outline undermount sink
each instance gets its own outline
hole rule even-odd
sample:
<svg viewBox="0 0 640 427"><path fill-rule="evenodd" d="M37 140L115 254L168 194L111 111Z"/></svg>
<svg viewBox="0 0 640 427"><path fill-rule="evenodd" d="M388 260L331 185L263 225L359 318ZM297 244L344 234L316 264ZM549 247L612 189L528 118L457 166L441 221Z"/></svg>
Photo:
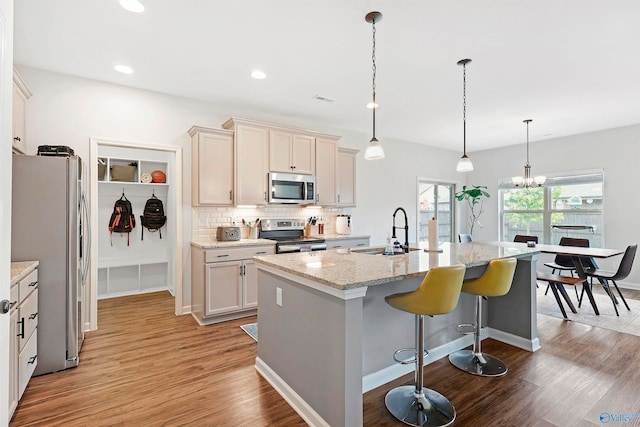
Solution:
<svg viewBox="0 0 640 427"><path fill-rule="evenodd" d="M356 253L368 255L376 255L393 256L397 256L406 254L406 252L389 254L385 254L385 246L379 247L371 247L356 249L351 249L351 252ZM419 250L418 248L409 248L409 252Z"/></svg>

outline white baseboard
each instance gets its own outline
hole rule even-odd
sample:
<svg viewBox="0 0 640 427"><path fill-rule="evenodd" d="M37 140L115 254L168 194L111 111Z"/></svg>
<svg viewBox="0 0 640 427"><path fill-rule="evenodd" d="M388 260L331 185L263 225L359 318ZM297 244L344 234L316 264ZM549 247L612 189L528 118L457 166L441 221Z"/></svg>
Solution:
<svg viewBox="0 0 640 427"><path fill-rule="evenodd" d="M263 361L258 356L256 358L255 368L261 376L267 380L271 385L285 400L303 419L309 426L330 427L330 425L305 401L278 375Z"/></svg>
<svg viewBox="0 0 640 427"><path fill-rule="evenodd" d="M640 284L631 283L627 282L616 282L619 288L625 289L636 290L640 291Z"/></svg>
<svg viewBox="0 0 640 427"><path fill-rule="evenodd" d="M541 348L538 337L532 340L528 340L524 338L508 333L498 330L490 328L483 328L488 330L488 337L514 346L531 352L535 352Z"/></svg>
<svg viewBox="0 0 640 427"><path fill-rule="evenodd" d="M364 376L362 382L363 394L409 373L414 372L415 368L415 364L401 365L403 364L394 364L380 370ZM425 366L446 356L453 352L463 349L473 344L473 335L465 335L455 340L432 349L428 349L428 353L424 363ZM485 327L481 331L481 338L486 338L488 335Z"/></svg>

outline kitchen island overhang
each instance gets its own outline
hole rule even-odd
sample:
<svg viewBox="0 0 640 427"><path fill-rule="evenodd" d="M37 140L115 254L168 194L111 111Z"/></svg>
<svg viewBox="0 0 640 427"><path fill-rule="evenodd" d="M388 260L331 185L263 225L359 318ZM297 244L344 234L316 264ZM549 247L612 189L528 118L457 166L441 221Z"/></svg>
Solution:
<svg viewBox="0 0 640 427"><path fill-rule="evenodd" d="M392 359L393 352L399 348L412 347L414 341L413 316L393 309L384 303L384 297L393 293L415 290L431 267L462 263L467 266L466 279L480 277L490 259L517 257L518 263L511 291L506 296L489 299L485 312L483 337L489 336L530 351L538 350L535 303L535 265L538 251L534 248L506 246L475 242L462 244L444 244L442 253L417 251L395 256L371 255L345 250L254 257L258 267L258 322L260 327L256 368L310 425L352 426L362 424L362 393L412 371L412 365L398 365ZM472 336L460 336L454 327L460 323L469 323L473 318L473 297L462 293L457 309L449 314L428 319L425 328L425 340L430 355L424 360L427 364L471 344Z"/></svg>

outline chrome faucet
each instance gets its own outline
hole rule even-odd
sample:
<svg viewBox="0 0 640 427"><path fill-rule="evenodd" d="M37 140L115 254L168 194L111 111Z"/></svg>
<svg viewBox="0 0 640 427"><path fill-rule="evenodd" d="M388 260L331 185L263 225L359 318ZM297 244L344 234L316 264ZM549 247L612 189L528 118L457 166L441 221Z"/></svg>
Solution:
<svg viewBox="0 0 640 427"><path fill-rule="evenodd" d="M408 229L408 220L406 212L402 207L398 207L394 212L393 215L392 238L396 238L396 229L399 228L404 228L405 232L405 241L403 247L404 251L407 253L409 252L409 248L408 237L409 234ZM398 227L395 225L396 215L400 210L404 214L405 226L403 227Z"/></svg>

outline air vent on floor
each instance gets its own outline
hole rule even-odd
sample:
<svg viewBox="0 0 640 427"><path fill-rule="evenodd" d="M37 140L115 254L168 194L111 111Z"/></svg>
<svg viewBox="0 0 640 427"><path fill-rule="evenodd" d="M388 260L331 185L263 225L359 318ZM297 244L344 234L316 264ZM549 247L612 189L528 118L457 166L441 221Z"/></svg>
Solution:
<svg viewBox="0 0 640 427"><path fill-rule="evenodd" d="M328 102L334 102L334 99L326 97L320 95L316 95L311 98L321 101Z"/></svg>

